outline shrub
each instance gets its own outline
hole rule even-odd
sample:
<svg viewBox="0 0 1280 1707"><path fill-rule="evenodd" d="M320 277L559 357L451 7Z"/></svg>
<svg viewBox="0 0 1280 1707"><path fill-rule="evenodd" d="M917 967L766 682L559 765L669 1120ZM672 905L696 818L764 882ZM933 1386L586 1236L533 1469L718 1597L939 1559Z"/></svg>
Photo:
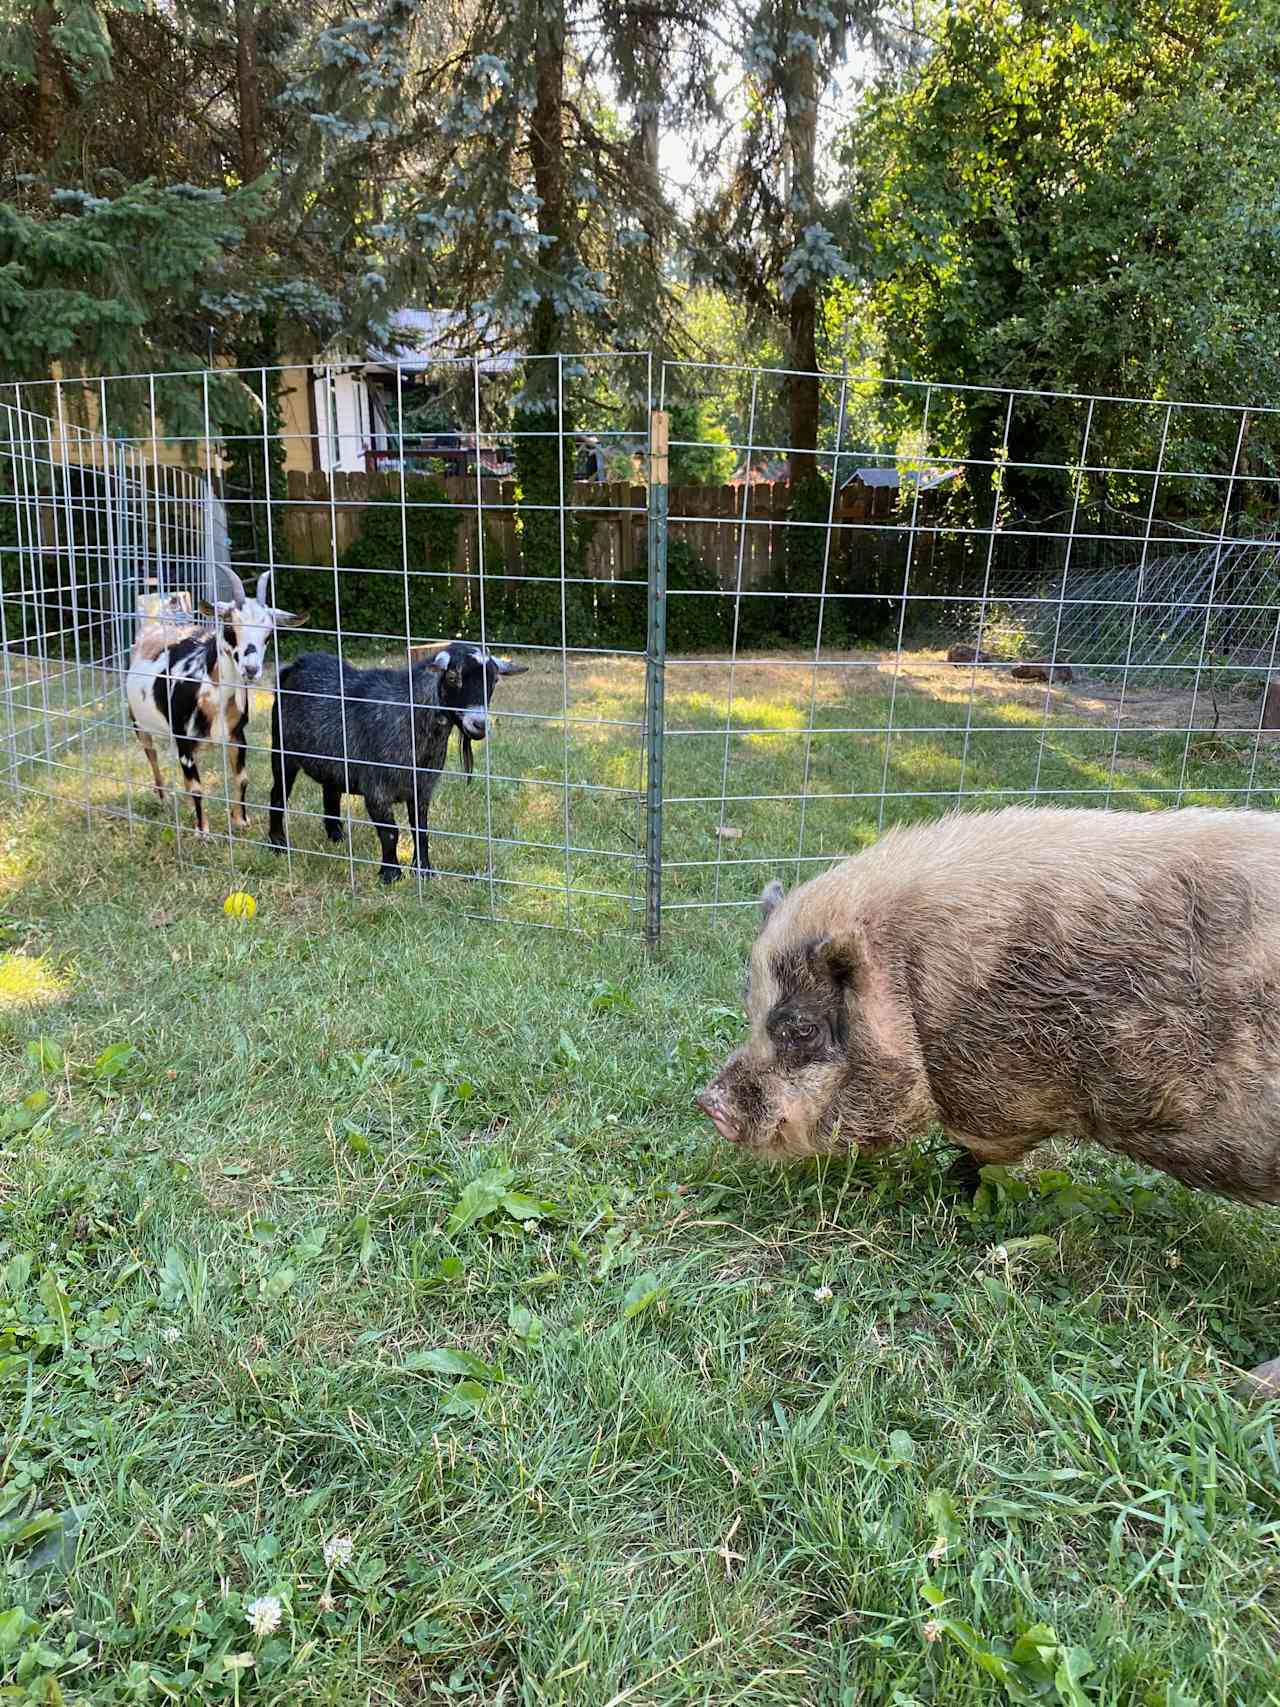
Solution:
<svg viewBox="0 0 1280 1707"><path fill-rule="evenodd" d="M406 476L404 513L399 502L370 502L362 513L360 533L339 559L337 598L333 571L321 568L289 569L278 574L280 604L310 613L310 628L336 634L340 604L342 635L400 636L405 633L406 599L403 568L409 569L408 610L409 632L416 638L455 638L466 616L457 585L451 578L459 521L458 511L448 504L445 488L437 478ZM315 636L302 636L300 650L315 645Z"/></svg>
<svg viewBox="0 0 1280 1707"><path fill-rule="evenodd" d="M714 420L711 402L704 400L697 403L690 402L673 404L669 414L669 436L672 443L669 478L672 485L723 484L732 477L737 459L725 428Z"/></svg>
<svg viewBox="0 0 1280 1707"><path fill-rule="evenodd" d="M667 650L672 655L700 652L727 653L732 643L733 629L733 598L721 591L718 579L704 564L694 548L685 541L669 541L667 559L667 581L669 594L691 593L699 596L670 598L668 605ZM744 599L742 608L744 620L749 606L759 601Z"/></svg>

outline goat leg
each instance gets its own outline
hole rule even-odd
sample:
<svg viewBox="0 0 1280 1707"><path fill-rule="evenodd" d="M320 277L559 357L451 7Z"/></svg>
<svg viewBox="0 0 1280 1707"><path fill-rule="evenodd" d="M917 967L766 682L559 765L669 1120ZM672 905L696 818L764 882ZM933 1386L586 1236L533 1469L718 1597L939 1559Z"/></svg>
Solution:
<svg viewBox="0 0 1280 1707"><path fill-rule="evenodd" d="M276 850L285 850L288 845L287 841L285 807L299 768L297 760L277 746L273 746L272 759L273 783L269 811L269 841Z"/></svg>
<svg viewBox="0 0 1280 1707"><path fill-rule="evenodd" d="M428 834L428 814L434 778L430 778L428 786L418 788L413 801L416 871L425 878L436 876L430 861Z"/></svg>
<svg viewBox="0 0 1280 1707"><path fill-rule="evenodd" d="M379 875L383 884L390 884L400 880L403 875L397 858L398 826L395 820L393 805L385 801L365 798L366 809L377 833L381 849L382 860Z"/></svg>
<svg viewBox="0 0 1280 1707"><path fill-rule="evenodd" d="M248 718L246 714L237 726L229 731L228 753L231 776L236 788L237 798L231 809L230 820L232 828L245 831L249 826L249 819L245 804L248 786L246 732Z"/></svg>
<svg viewBox="0 0 1280 1707"><path fill-rule="evenodd" d="M193 804L197 837L205 837L208 833L204 818L202 785L195 759L196 742L186 737L175 737L184 786Z"/></svg>
<svg viewBox="0 0 1280 1707"><path fill-rule="evenodd" d="M157 798L162 804L165 800L166 794L162 774L160 770L154 741L151 735L138 729L135 722L134 727L140 743L147 758L154 778L154 790Z"/></svg>
<svg viewBox="0 0 1280 1707"><path fill-rule="evenodd" d="M330 842L337 843L343 840L341 816L342 790L336 785L327 782L322 784L323 794L323 824L326 835Z"/></svg>

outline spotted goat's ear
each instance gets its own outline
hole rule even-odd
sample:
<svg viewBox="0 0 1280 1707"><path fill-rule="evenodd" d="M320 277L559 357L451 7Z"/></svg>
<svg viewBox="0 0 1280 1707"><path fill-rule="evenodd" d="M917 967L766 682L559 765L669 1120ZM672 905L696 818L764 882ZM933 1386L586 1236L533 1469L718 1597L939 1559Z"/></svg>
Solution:
<svg viewBox="0 0 1280 1707"><path fill-rule="evenodd" d="M784 897L784 891L782 883L775 878L766 886L761 895L760 902L762 921L767 922Z"/></svg>

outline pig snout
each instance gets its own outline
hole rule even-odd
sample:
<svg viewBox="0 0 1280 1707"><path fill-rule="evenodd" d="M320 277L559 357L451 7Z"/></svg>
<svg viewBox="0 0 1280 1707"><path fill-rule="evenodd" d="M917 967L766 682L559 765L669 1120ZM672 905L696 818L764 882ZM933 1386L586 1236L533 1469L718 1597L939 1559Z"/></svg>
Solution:
<svg viewBox="0 0 1280 1707"><path fill-rule="evenodd" d="M721 1137L732 1143L740 1142L740 1132L725 1107L718 1092L714 1086L708 1086L695 1096L695 1103L713 1123Z"/></svg>

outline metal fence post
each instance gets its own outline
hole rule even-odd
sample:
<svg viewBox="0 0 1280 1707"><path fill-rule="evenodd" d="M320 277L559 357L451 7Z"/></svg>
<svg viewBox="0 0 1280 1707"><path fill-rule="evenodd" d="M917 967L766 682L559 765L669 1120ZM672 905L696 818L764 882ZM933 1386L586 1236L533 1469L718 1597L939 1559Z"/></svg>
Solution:
<svg viewBox="0 0 1280 1707"><path fill-rule="evenodd" d="M648 616L647 625L645 731L646 755L646 825L645 848L646 884L645 944L650 955L655 957L660 947L661 923L663 843L663 771L667 629L668 460L669 418L665 409L650 414L647 537Z"/></svg>

